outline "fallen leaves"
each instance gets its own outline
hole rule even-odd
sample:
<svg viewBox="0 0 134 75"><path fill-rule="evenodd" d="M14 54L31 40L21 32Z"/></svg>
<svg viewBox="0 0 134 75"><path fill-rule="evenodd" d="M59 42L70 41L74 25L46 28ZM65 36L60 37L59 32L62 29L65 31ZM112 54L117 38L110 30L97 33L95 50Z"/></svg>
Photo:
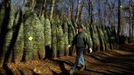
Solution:
<svg viewBox="0 0 134 75"><path fill-rule="evenodd" d="M52 75L53 73L51 72L56 72L58 74L62 72L58 64L52 61L48 60L45 61L41 60L43 61L39 60L35 60L33 61L29 61L25 63L21 62L23 63L19 63L15 64L17 63L12 63L8 64L9 69L11 69L13 71L20 70L21 71L22 69L25 73L26 71L23 70L25 70L29 70L36 74L43 75Z"/></svg>

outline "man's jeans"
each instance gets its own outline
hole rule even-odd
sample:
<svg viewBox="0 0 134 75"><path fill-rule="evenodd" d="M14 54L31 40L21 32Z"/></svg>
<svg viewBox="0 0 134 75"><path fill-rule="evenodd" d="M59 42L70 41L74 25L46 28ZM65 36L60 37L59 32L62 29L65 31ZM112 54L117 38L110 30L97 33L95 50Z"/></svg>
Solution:
<svg viewBox="0 0 134 75"><path fill-rule="evenodd" d="M80 66L85 66L84 58L83 53L83 52L85 48L77 48L76 46L76 54L77 54L75 63L74 64L71 68L73 70L75 70L78 64L82 65Z"/></svg>

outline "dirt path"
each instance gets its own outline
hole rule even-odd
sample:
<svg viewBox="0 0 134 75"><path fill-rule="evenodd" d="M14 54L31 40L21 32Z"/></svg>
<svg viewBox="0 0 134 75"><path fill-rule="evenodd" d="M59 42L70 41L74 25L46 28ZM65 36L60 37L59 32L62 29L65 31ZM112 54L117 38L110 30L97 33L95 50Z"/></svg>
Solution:
<svg viewBox="0 0 134 75"><path fill-rule="evenodd" d="M127 45L122 45L120 49L121 50L114 50L103 52L98 52L93 54L87 55L85 56L86 66L86 70L83 72L76 71L74 74L79 75L134 75L134 44L131 44ZM65 63L72 65L72 62L75 62L72 60L76 59L73 57L64 57L59 60L63 61L67 61Z"/></svg>
<svg viewBox="0 0 134 75"><path fill-rule="evenodd" d="M75 71L74 75L134 75L134 44L131 44L127 45L122 45L120 49L118 50L112 50L100 52L93 53L89 55L85 55L86 67L86 69L82 72L81 72L78 70ZM16 63L8 64L8 66L3 69L0 69L0 75L8 75L6 74L15 75L69 75L69 71L71 66L73 65L75 58L76 57L72 57L68 56L69 57L63 57L56 59L42 60L30 61L26 63L20 63L14 64Z"/></svg>

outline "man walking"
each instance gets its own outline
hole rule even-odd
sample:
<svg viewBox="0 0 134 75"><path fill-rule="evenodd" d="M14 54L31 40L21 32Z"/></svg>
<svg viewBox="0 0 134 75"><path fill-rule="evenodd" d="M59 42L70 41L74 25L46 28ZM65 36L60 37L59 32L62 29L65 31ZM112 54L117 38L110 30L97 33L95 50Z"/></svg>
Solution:
<svg viewBox="0 0 134 75"><path fill-rule="evenodd" d="M88 50L90 45L89 40L85 32L84 31L82 26L78 26L77 30L78 28L78 33L74 38L72 43L72 47L74 47L75 45L76 49L76 59L74 65L71 67L70 74L74 74L73 73L75 70L78 64L82 65L81 66L80 72L81 70L82 72L85 68L85 64L84 59L83 52L86 47L87 44L88 46ZM90 52L91 54L92 50L90 47Z"/></svg>

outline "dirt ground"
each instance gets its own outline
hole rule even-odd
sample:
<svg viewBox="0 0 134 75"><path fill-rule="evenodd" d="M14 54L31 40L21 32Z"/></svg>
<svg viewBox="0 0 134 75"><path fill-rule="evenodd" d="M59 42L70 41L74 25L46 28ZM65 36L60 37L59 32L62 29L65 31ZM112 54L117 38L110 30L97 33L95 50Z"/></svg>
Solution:
<svg viewBox="0 0 134 75"><path fill-rule="evenodd" d="M89 55L85 55L86 67L86 69L85 70L81 72L82 71L76 70L74 73L74 75L134 75L134 44L126 44L128 45L123 45L117 50L111 50L99 52L96 52ZM8 75L6 74L15 75L69 75L69 71L71 66L73 65L75 58L75 56L66 56L59 58L55 59L51 59L31 61L24 63L16 63L8 64L4 69L0 69L0 75Z"/></svg>

